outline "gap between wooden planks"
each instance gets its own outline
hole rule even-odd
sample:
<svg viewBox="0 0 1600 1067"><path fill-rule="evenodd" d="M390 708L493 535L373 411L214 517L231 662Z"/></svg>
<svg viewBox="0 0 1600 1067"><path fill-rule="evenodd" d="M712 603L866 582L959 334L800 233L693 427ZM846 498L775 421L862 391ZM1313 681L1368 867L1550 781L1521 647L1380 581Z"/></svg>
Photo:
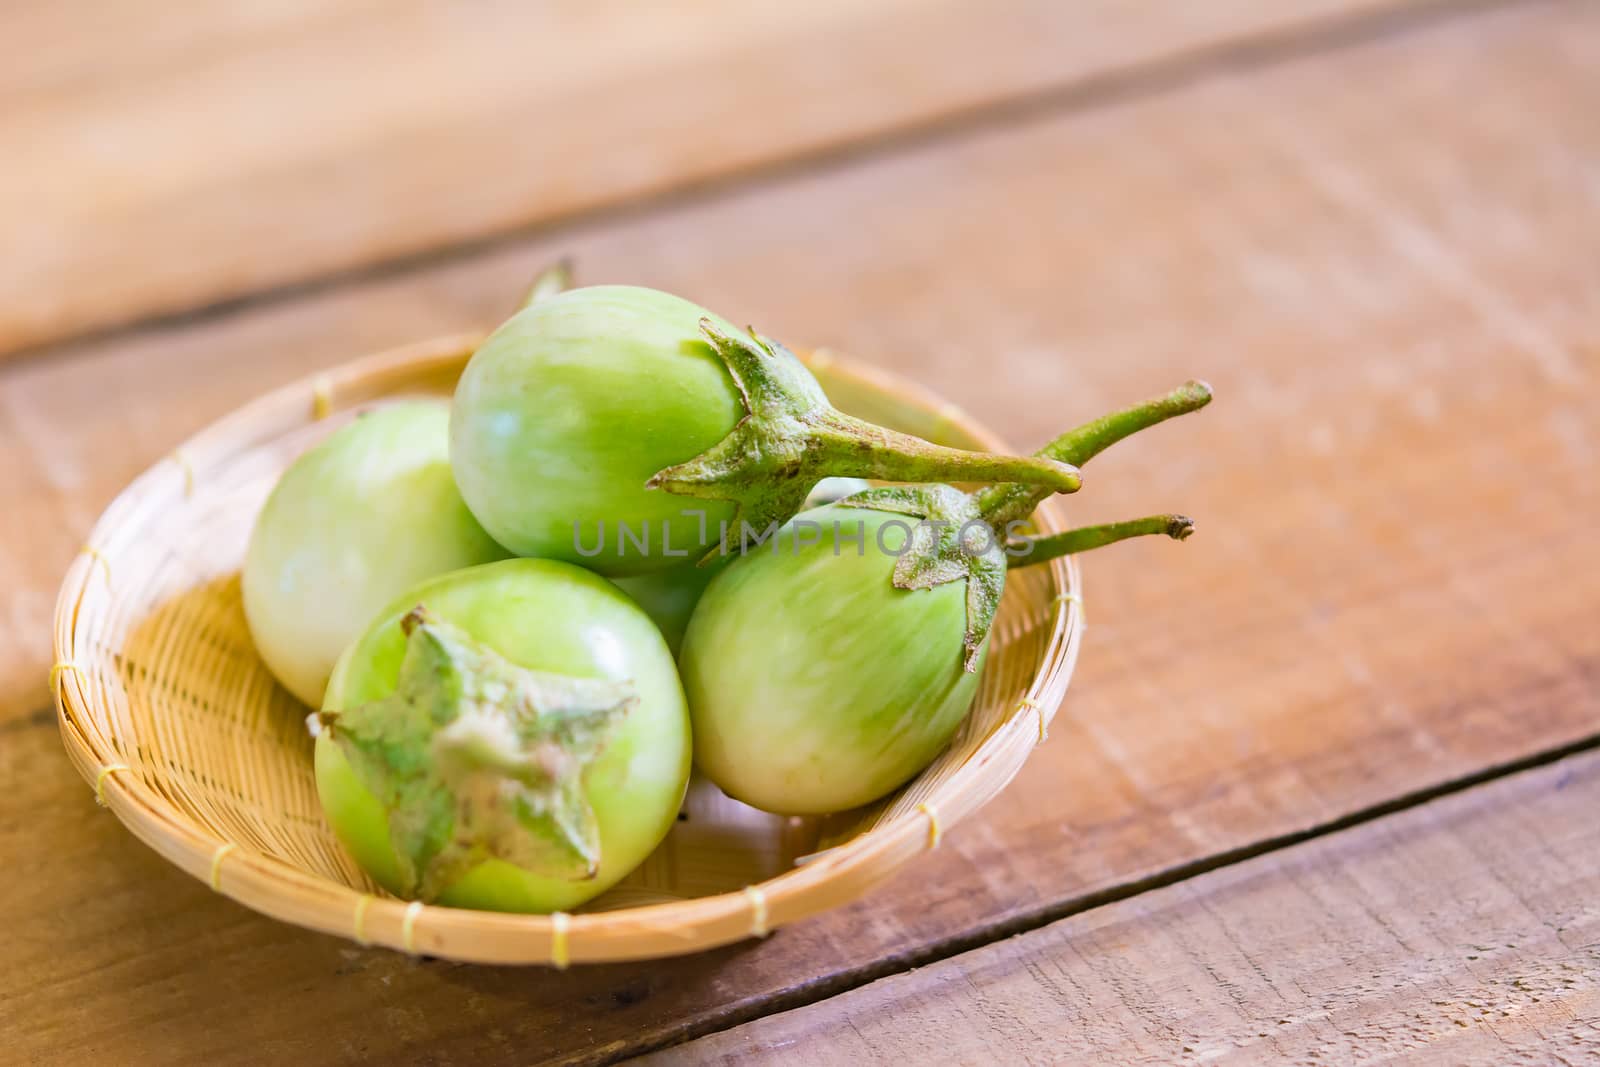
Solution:
<svg viewBox="0 0 1600 1067"><path fill-rule="evenodd" d="M1394 796L1588 737L1596 712L1595 574L1588 549L1597 517L1594 299L1600 207L1585 176L1600 152L1586 106L1597 90L1595 9L1551 3L1462 20L1287 64L1226 72L1167 94L997 125L954 139L611 223L247 311L86 345L0 372L0 489L7 643L0 653L0 759L12 788L0 827L0 854L18 858L0 904L16 932L0 944L19 1010L0 1022L6 1047L70 1056L114 1048L127 1060L223 1058L244 1047L267 1058L392 1060L420 1048L442 1059L608 1059L821 996L1045 915L1068 900L1384 803ZM896 882L858 904L763 942L669 963L552 973L451 967L358 948L258 919L167 867L91 803L41 716L49 601L57 575L98 510L125 478L221 412L273 383L367 350L494 319L539 263L575 251L589 278L663 284L799 343L827 343L900 367L1031 445L1066 422L1202 372L1224 398L1209 411L1097 460L1074 511L1086 520L1179 506L1201 518L1201 535L1181 546L1125 546L1088 561L1090 644L1052 737L1009 791Z"/></svg>
<svg viewBox="0 0 1600 1067"><path fill-rule="evenodd" d="M759 1020L637 1061L642 1065L793 1062L801 1054L808 1067L897 1062L983 1065L1069 1063L1255 1065L1375 1062L1485 1067L1600 1062L1600 821L1600 754L1590 752L1347 831L1087 913L805 1007Z"/></svg>
<svg viewBox="0 0 1600 1067"><path fill-rule="evenodd" d="M949 0L814 0L806 4L578 4L377 5L368 0L314 3L264 5L169 4L156 16L143 4L28 6L0 13L9 61L0 76L0 201L0 353L353 270L876 140L896 130L929 128L1003 104L1199 53L1441 7L1439 0L1210 0L1206 4Z"/></svg>

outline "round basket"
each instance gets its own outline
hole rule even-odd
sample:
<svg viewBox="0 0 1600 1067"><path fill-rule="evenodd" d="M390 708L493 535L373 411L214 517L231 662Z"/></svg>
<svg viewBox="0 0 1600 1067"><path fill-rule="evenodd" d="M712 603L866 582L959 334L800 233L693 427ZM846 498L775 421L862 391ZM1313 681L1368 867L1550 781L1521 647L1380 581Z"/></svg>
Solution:
<svg viewBox="0 0 1600 1067"><path fill-rule="evenodd" d="M53 683L65 748L97 797L145 843L211 888L271 917L362 942L463 961L554 964L650 958L694 952L756 935L857 898L939 839L1008 783L1041 738L1068 685L1083 628L1076 565L1069 559L1015 573L1008 583L974 710L949 749L906 788L869 808L820 819L781 818L746 807L697 780L673 833L630 878L573 915L511 915L409 903L386 896L345 855L322 815L315 790L304 708L274 682L252 648L240 601L239 570L254 517L277 477L295 455L365 406L408 395L448 395L478 339L458 336L372 357L270 394L211 426L138 478L107 509L65 577L55 613ZM946 444L1001 450L1002 443L951 405L894 377L817 352L804 356L839 408ZM1063 528L1049 505L1034 520L1043 533Z"/></svg>

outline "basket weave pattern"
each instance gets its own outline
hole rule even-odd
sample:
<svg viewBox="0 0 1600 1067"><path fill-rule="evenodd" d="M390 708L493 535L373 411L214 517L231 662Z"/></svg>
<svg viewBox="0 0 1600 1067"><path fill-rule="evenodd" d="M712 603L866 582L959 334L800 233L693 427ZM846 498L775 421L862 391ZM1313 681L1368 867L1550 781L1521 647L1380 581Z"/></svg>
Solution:
<svg viewBox="0 0 1600 1067"><path fill-rule="evenodd" d="M274 682L252 648L240 601L239 570L254 517L282 470L296 455L366 405L401 396L448 395L477 338L447 338L370 358L268 395L212 426L137 479L108 507L64 581L55 612L53 680L65 748L96 794L143 842L214 889L272 917L361 942L465 961L554 964L648 958L697 951L756 935L856 898L925 849L1006 785L1041 738L1068 684L1083 630L1076 564L1068 558L1012 574L973 711L948 751L903 790L868 809L819 820L780 818L740 805L703 781L692 784L683 820L638 871L575 915L523 916L427 906L395 900L376 888L342 851L317 803L304 708ZM893 377L852 367L820 351L806 358L836 404L846 411L945 443L1001 450L1001 442L946 403ZM1049 505L1035 519L1042 533L1063 528Z"/></svg>

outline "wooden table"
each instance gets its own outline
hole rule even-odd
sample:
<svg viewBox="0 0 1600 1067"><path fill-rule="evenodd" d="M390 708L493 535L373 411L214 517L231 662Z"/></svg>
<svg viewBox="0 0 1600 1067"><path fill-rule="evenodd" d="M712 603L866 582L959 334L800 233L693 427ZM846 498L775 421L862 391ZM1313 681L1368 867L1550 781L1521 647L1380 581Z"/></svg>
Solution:
<svg viewBox="0 0 1600 1067"><path fill-rule="evenodd" d="M806 4L564 5L192 4L192 11L107 0L0 12L0 483L0 851L11 869L0 886L0 1050L21 1062L600 1062L646 1052L666 1061L1254 1063L1579 1063L1600 1055L1600 392L1600 4L1375 0ZM874 896L765 940L677 961L554 972L458 966L359 947L259 918L168 866L98 808L61 753L46 679L53 589L98 512L125 482L208 421L274 384L385 346L494 322L536 266L573 253L585 278L663 286L797 343L827 344L914 375L1029 446L1070 422L1197 374L1217 387L1213 408L1106 455L1072 508L1085 522L1176 507L1200 519L1192 542L1111 549L1086 561L1090 633L1078 673L1050 737L1006 793Z"/></svg>

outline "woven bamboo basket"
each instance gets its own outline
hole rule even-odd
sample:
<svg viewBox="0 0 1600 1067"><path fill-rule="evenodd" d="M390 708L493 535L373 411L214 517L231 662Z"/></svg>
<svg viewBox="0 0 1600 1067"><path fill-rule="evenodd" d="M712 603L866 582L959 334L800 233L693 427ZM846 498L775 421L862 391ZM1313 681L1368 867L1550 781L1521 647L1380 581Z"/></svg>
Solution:
<svg viewBox="0 0 1600 1067"><path fill-rule="evenodd" d="M1068 558L1016 573L1008 583L973 712L949 749L908 787L870 808L819 819L780 818L745 807L696 780L674 831L631 877L573 915L524 916L412 904L383 894L345 855L322 815L314 783L304 708L274 682L252 648L241 605L239 570L254 517L276 479L295 455L363 408L401 396L448 395L479 338L458 336L371 357L267 395L208 428L138 478L107 509L64 579L55 614L53 682L65 748L96 796L141 840L210 888L274 918L370 944L463 961L552 965L672 956L738 941L851 901L917 856L1006 785L1041 739L1069 683L1083 627L1076 564ZM1002 450L1004 444L947 402L892 376L815 351L805 357L839 408L946 444ZM1049 504L1034 520L1041 533L1064 528Z"/></svg>

